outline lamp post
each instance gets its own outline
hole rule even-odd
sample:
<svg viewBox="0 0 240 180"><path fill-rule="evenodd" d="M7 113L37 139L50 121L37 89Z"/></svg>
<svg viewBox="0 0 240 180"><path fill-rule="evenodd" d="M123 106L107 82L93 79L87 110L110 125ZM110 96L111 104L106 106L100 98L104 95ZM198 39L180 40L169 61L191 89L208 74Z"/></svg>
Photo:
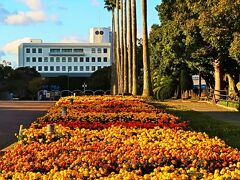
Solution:
<svg viewBox="0 0 240 180"><path fill-rule="evenodd" d="M85 95L85 89L87 86L87 85L84 81L84 84L82 84L83 90Z"/></svg>
<svg viewBox="0 0 240 180"><path fill-rule="evenodd" d="M67 68L68 72L68 77L67 81L68 91L68 97L69 95L69 67Z"/></svg>

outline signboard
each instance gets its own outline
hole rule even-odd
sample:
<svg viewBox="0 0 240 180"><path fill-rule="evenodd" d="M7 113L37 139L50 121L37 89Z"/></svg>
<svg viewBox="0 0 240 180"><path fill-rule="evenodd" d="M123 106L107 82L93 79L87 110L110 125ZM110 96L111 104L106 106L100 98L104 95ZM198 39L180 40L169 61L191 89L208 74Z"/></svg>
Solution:
<svg viewBox="0 0 240 180"><path fill-rule="evenodd" d="M50 98L50 93L46 93L46 98Z"/></svg>

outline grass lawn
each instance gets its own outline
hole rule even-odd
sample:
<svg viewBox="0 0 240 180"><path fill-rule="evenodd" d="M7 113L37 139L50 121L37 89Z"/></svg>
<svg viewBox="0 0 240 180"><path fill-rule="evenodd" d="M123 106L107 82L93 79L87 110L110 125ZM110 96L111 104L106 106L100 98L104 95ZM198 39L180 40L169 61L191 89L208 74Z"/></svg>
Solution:
<svg viewBox="0 0 240 180"><path fill-rule="evenodd" d="M156 106L166 110L166 112L170 113L176 116L181 117L181 119L185 121L185 120L189 122L190 130L192 130L200 132L206 132L210 137L214 137L216 136L227 142L225 143L233 147L240 149L240 130L239 123L237 126L236 122L228 122L216 119L205 114L204 113L191 110L181 107L169 107L163 104L157 102Z"/></svg>

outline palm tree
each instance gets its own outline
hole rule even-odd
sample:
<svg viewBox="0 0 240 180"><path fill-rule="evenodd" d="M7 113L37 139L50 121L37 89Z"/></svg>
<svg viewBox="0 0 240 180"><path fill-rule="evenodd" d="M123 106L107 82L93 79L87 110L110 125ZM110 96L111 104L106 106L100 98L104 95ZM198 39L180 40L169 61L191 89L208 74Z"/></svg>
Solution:
<svg viewBox="0 0 240 180"><path fill-rule="evenodd" d="M128 91L128 65L127 48L127 15L126 0L123 0L123 67L124 65L123 70L124 68L123 73L123 87L124 85L123 89L124 91L122 92L127 93Z"/></svg>
<svg viewBox="0 0 240 180"><path fill-rule="evenodd" d="M107 10L112 12L112 47L112 62L111 79L111 94L116 95L118 91L117 74L116 59L115 61L116 56L115 51L116 50L115 43L115 15L116 1L114 0L104 0L105 2L105 7Z"/></svg>
<svg viewBox="0 0 240 180"><path fill-rule="evenodd" d="M147 2L146 0L142 0L142 23L143 35L142 33L143 39L143 92L142 96L145 97L150 97L152 94L151 78L150 73L150 63L148 51L148 40L147 23Z"/></svg>
<svg viewBox="0 0 240 180"><path fill-rule="evenodd" d="M120 84L121 78L121 69L119 68L121 68L120 64L121 66L120 59L120 35L119 31L120 33L119 26L119 0L117 0L115 1L116 5L116 59L117 71L118 87L118 95L121 91L121 82Z"/></svg>
<svg viewBox="0 0 240 180"><path fill-rule="evenodd" d="M131 25L132 23L131 21L132 19L131 14L132 16L131 4L131 0L128 0L128 29L127 27L128 35L128 89L129 93L132 93L132 29Z"/></svg>
<svg viewBox="0 0 240 180"><path fill-rule="evenodd" d="M136 60L136 30L137 24L136 17L137 19L136 14L136 0L132 0L132 18L131 20L132 24L131 22L132 28L132 93L133 95L137 95L137 70L136 63L137 65Z"/></svg>
<svg viewBox="0 0 240 180"><path fill-rule="evenodd" d="M120 25L121 33L119 33L120 35L120 80L119 78L120 84L120 94L123 94L124 92L124 84L123 86L124 80L124 62L123 64L124 58L124 50L123 46L124 48L123 43L124 39L123 34L123 0L120 0L120 17L121 15Z"/></svg>

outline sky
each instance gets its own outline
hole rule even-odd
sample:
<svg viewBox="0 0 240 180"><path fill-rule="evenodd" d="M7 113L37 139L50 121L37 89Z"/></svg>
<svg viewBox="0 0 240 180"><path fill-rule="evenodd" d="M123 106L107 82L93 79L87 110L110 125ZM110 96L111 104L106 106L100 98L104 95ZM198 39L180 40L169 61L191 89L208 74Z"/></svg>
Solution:
<svg viewBox="0 0 240 180"><path fill-rule="evenodd" d="M18 68L18 45L24 42L28 42L32 39L41 39L45 42L56 42L54 43L63 42L67 43L82 42L89 42L89 29L92 27L111 27L111 13L104 9L104 0L0 0L0 61L5 60L11 63L13 68ZM156 10L155 9L156 5L160 4L160 0L148 0L148 31L153 24L159 24L159 18ZM137 0L138 34L140 38L142 30L141 13L141 0Z"/></svg>

